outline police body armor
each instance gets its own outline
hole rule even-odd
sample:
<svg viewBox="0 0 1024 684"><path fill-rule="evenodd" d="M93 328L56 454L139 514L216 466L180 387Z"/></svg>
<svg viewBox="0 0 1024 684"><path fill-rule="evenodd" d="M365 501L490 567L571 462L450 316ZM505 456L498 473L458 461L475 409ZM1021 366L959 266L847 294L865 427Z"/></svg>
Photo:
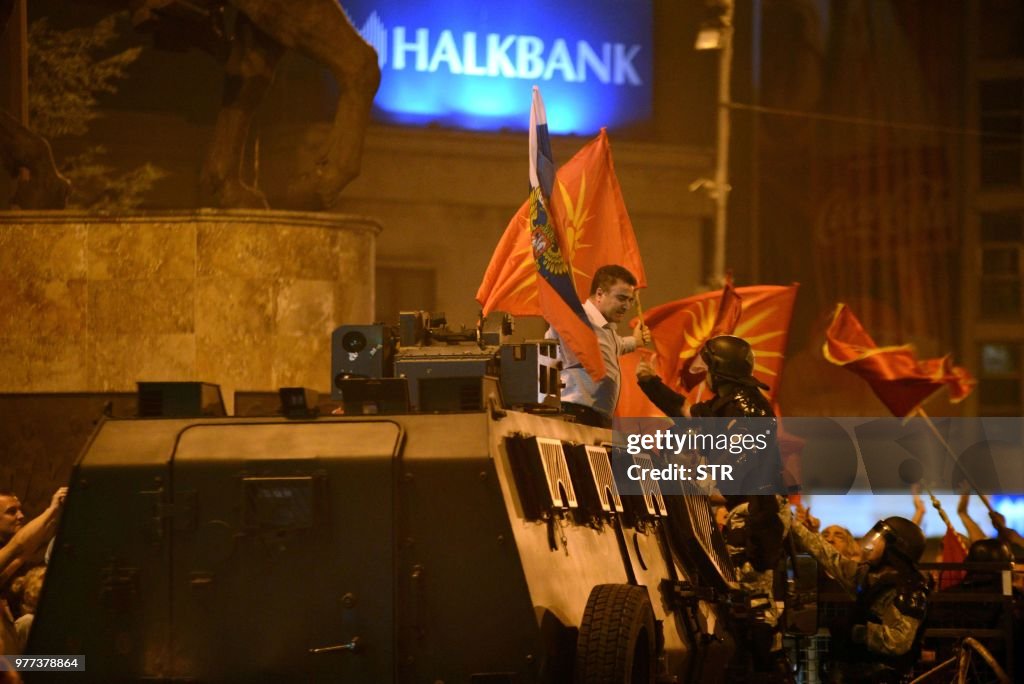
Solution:
<svg viewBox="0 0 1024 684"><path fill-rule="evenodd" d="M725 382L719 386L719 394L710 400L694 405L691 409L691 415L696 418L760 418L769 419L770 424L767 448L762 450L755 449L747 450L740 454L707 454L717 463L728 464L733 467L733 479L731 483L722 483L719 488L729 501L730 508L751 495L770 495L786 493L782 477L782 463L777 441L777 425L774 412L768 399L754 386ZM742 423L735 429L743 429Z"/></svg>
<svg viewBox="0 0 1024 684"><path fill-rule="evenodd" d="M849 612L834 619L827 625L831 633L829 682L853 682L896 683L912 670L920 655L920 645L924 629L919 626L910 649L901 655L885 654L870 650L867 644L854 638L854 627L871 623L883 624L883 616L876 613L874 608L887 592L896 592L893 602L894 607L903 614L923 622L926 614L928 589L927 580L918 573L916 577L906 575L892 568L886 568L879 572L868 572L858 585L857 598Z"/></svg>

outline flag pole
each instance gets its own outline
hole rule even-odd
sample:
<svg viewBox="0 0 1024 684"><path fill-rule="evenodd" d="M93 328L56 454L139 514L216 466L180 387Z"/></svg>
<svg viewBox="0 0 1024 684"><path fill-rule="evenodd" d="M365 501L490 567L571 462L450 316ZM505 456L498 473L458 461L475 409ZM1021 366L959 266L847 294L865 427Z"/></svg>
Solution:
<svg viewBox="0 0 1024 684"><path fill-rule="evenodd" d="M926 483L922 479L921 484L930 497L933 506L947 527L947 529L953 530L956 535L958 543L966 554L967 550L960 535L956 530L938 499Z"/></svg>
<svg viewBox="0 0 1024 684"><path fill-rule="evenodd" d="M948 528L954 528L953 524L944 510L940 502L930 487L922 480L920 483L930 498L932 504L942 520Z"/></svg>
<svg viewBox="0 0 1024 684"><path fill-rule="evenodd" d="M932 420L922 406L917 406L916 412L925 422L953 460L954 464L959 465L957 457L948 442L944 439ZM995 511L988 499L981 491L965 468L961 468L961 472L970 486L981 500L991 514Z"/></svg>
<svg viewBox="0 0 1024 684"><path fill-rule="evenodd" d="M640 290L635 290L634 294L637 310L637 316L642 327L646 327L645 324L643 310L640 298ZM644 346L645 348L649 346L649 343L644 342Z"/></svg>

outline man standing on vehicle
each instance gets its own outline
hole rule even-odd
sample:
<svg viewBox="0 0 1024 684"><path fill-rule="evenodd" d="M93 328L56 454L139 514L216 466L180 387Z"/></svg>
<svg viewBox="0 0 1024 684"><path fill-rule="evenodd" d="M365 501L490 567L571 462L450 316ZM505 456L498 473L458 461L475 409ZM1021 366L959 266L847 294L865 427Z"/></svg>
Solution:
<svg viewBox="0 0 1024 684"><path fill-rule="evenodd" d="M621 385L619 357L650 341L650 332L641 322L633 329L633 336L620 337L616 331L616 326L634 306L637 280L630 271L620 265L604 265L597 270L592 281L590 297L582 304L599 343L606 374L600 381L594 381L572 351L563 344L559 344L559 358L562 362L561 381L563 385L561 395L563 412L575 416L577 422L591 426L610 428ZM557 332L551 327L545 336L550 339L559 339Z"/></svg>

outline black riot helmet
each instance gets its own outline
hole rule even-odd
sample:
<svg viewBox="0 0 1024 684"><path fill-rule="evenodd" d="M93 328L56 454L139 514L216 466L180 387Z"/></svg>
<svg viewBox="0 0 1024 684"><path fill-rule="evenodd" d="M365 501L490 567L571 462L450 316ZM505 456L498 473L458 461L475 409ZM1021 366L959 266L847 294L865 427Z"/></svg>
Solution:
<svg viewBox="0 0 1024 684"><path fill-rule="evenodd" d="M708 340L701 349L700 356L712 380L712 387L715 388L721 381L725 381L765 389L769 387L753 377L754 355L750 344L742 338L731 335L719 335Z"/></svg>
<svg viewBox="0 0 1024 684"><path fill-rule="evenodd" d="M1013 556L1007 545L1001 540L995 538L979 539L971 544L970 548L966 557L967 562L1002 562L1008 564L1013 563Z"/></svg>
<svg viewBox="0 0 1024 684"><path fill-rule="evenodd" d="M893 554L910 563L916 563L923 553L925 546L925 537L920 527L911 521L902 517L894 516L878 521L861 543L867 556L880 538L885 540L885 554Z"/></svg>

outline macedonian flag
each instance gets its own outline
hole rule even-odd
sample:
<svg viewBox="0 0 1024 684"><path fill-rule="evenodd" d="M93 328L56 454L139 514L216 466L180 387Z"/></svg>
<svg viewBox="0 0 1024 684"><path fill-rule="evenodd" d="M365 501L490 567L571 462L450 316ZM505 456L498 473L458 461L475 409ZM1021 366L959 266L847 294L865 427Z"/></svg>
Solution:
<svg viewBox="0 0 1024 684"><path fill-rule="evenodd" d="M731 274L726 276L726 282L720 297L712 326L705 336L703 341L722 335L730 335L734 334L742 315L742 298L733 285ZM706 369L700 364L695 364L699 357L698 353L704 342L700 342L697 352L682 360L676 355L678 372L674 368L671 372L673 377L677 377L680 384L688 392L701 383L706 375ZM655 314L659 315L656 309Z"/></svg>
<svg viewBox="0 0 1024 684"><path fill-rule="evenodd" d="M694 378L704 376L682 377L684 369L692 371L691 364L707 340L719 334L732 334L744 338L752 347L755 357L754 375L771 388L767 394L773 400L779 385L798 284L787 286L748 286L736 288L732 294L727 289L704 293L658 306L647 311L643 319L650 329L656 352L653 365L664 383L676 391L695 399L696 390L690 392ZM648 402L636 383L634 370L639 360L640 351L621 357L622 391L616 414L622 416L653 416L662 414ZM739 305L739 318L734 317L737 301Z"/></svg>
<svg viewBox="0 0 1024 684"><path fill-rule="evenodd" d="M919 360L911 345L879 347L867 332L846 304L840 303L837 307L832 321L827 331L823 351L825 358L832 363L844 367L866 380L876 395L894 415L901 418L910 414L933 394L944 386L949 388L950 400L954 403L961 401L971 392L976 382L964 368L953 365L950 354L940 358Z"/></svg>
<svg viewBox="0 0 1024 684"><path fill-rule="evenodd" d="M569 265L577 294L581 301L588 297L594 272L603 265L618 264L628 269L638 279L638 288L646 287L646 277L632 225L624 203L614 168L609 140L603 128L598 136L584 147L567 163L558 169L551 195L550 208L554 224L560 227L565 243L564 257ZM538 296L538 272L532 244L531 202L527 199L509 223L494 253L476 295L485 315L493 311L502 311L516 315L543 315Z"/></svg>
<svg viewBox="0 0 1024 684"><path fill-rule="evenodd" d="M731 331L721 329L716 323L720 323L719 308L729 302L722 291L714 291L663 305L648 311L644 319L649 327L660 360L666 362L661 372L663 380L678 391L686 391L694 386L691 379L685 382L679 373L689 361L696 357L707 340L719 334L733 334L746 340L752 347L755 357L754 375L771 388L768 398L773 398L779 383L798 284L787 286L749 286L736 288L735 292L741 300L741 311L739 319Z"/></svg>

